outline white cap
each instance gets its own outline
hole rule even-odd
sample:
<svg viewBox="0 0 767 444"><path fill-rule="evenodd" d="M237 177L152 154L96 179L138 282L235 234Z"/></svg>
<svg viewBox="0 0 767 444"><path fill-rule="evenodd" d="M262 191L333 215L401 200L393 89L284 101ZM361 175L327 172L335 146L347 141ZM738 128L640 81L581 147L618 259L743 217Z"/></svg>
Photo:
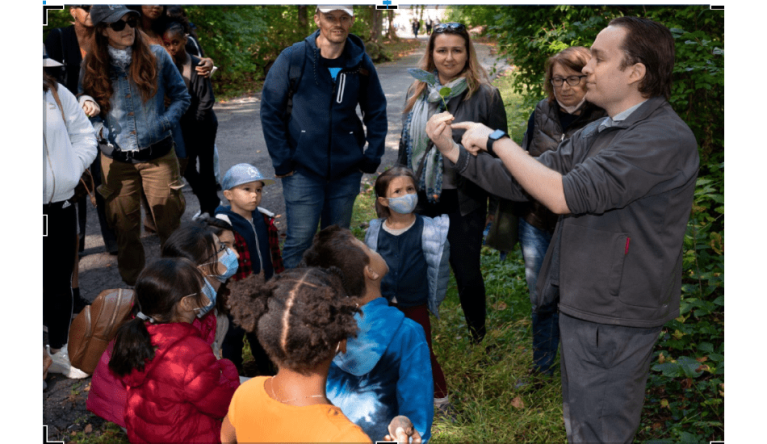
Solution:
<svg viewBox="0 0 767 444"><path fill-rule="evenodd" d="M323 13L328 13L333 11L340 10L348 14L350 16L354 18L353 7L349 5L332 5L328 6L318 6L318 10Z"/></svg>

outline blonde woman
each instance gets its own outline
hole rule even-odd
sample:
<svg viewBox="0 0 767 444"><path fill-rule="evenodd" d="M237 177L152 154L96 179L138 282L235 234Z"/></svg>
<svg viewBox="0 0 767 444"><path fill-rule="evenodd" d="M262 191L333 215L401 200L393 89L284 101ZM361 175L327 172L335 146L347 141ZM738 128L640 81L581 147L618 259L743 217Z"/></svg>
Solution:
<svg viewBox="0 0 767 444"><path fill-rule="evenodd" d="M459 23L443 23L435 26L428 42L428 48L419 65L422 70L434 74L438 82L433 85L417 79L408 90L403 117L403 129L400 145L398 163L412 169L417 175L418 199L417 213L430 217L448 214L450 221L448 239L450 246L450 263L456 277L461 303L473 342L480 343L485 336L485 288L480 269L480 252L487 208L488 194L475 184L456 175L452 168L446 168L445 160L426 134L426 123L434 115L448 110L455 118L454 122L481 122L490 127L508 130L505 109L498 89L492 86L485 70L480 65L466 27ZM438 408L448 404L445 382L435 380L435 403ZM443 100L438 91L448 86L451 90ZM453 140L459 144L463 131L454 131Z"/></svg>

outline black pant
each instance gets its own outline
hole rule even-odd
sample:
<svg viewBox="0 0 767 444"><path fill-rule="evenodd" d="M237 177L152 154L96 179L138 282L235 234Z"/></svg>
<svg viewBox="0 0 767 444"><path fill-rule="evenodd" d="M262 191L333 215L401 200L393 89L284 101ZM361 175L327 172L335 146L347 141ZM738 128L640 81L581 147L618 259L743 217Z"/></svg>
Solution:
<svg viewBox="0 0 767 444"><path fill-rule="evenodd" d="M450 264L456 279L461 305L474 343L481 342L485 335L486 303L485 288L480 266L480 257L486 212L486 204L466 215L462 216L459 208L457 190L443 190L440 201L435 204L428 203L425 193L419 192L418 212L424 216L433 217L443 214L448 214L450 225L447 238L450 244Z"/></svg>
<svg viewBox="0 0 767 444"><path fill-rule="evenodd" d="M48 337L51 348L58 349L67 343L68 332L72 314L73 300L71 285L72 274L74 265L74 249L76 244L77 228L77 220L75 205L69 205L62 209L63 204L59 202L43 206L43 214L47 215L47 236L43 237L43 320L48 329Z"/></svg>
<svg viewBox="0 0 767 444"><path fill-rule="evenodd" d="M190 129L188 123L181 125L187 154L188 162L184 176L190 184L193 192L199 201L201 213L207 213L212 216L220 203L217 191L213 160L216 135L217 131L217 123L213 122L198 123L205 129L200 128ZM199 158L199 172L197 168L197 162Z"/></svg>
<svg viewBox="0 0 767 444"><path fill-rule="evenodd" d="M246 333L246 331L234 323L233 317L229 314L229 326L222 345L222 357L228 359L233 362L241 374L243 362L242 354L243 344L243 336L246 336L250 345L251 352L258 367L259 375L275 375L277 370L268 355L259 342L255 333Z"/></svg>

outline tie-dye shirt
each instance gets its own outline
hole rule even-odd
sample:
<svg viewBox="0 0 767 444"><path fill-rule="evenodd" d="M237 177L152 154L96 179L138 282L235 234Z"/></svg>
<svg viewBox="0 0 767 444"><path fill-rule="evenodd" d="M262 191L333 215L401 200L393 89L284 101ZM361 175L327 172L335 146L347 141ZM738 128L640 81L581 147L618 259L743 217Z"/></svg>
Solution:
<svg viewBox="0 0 767 444"><path fill-rule="evenodd" d="M362 428L373 441L382 440L387 433L388 424L397 415L406 415L421 435L424 444L428 442L433 418L433 382L428 347L423 329L419 324L407 318L397 309L389 306L385 298L378 298L361 307L363 316L355 315L359 329L357 338L349 338L346 353L337 355L330 368L327 384L327 395L333 404L339 407L350 420Z"/></svg>

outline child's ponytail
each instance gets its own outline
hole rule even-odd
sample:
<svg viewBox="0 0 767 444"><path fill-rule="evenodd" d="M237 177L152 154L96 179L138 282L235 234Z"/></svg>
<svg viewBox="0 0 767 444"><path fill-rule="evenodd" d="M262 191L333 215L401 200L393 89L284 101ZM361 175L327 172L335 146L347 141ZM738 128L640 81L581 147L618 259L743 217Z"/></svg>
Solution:
<svg viewBox="0 0 767 444"><path fill-rule="evenodd" d="M136 301L132 312L135 318L125 324L118 330L109 364L109 368L119 376L127 375L135 369L142 371L147 361L154 358L154 350L147 324L174 322L177 303L187 296L195 296L198 303L202 301L201 290L204 278L192 262L182 258L165 258L148 265L141 273L136 281L135 290Z"/></svg>

